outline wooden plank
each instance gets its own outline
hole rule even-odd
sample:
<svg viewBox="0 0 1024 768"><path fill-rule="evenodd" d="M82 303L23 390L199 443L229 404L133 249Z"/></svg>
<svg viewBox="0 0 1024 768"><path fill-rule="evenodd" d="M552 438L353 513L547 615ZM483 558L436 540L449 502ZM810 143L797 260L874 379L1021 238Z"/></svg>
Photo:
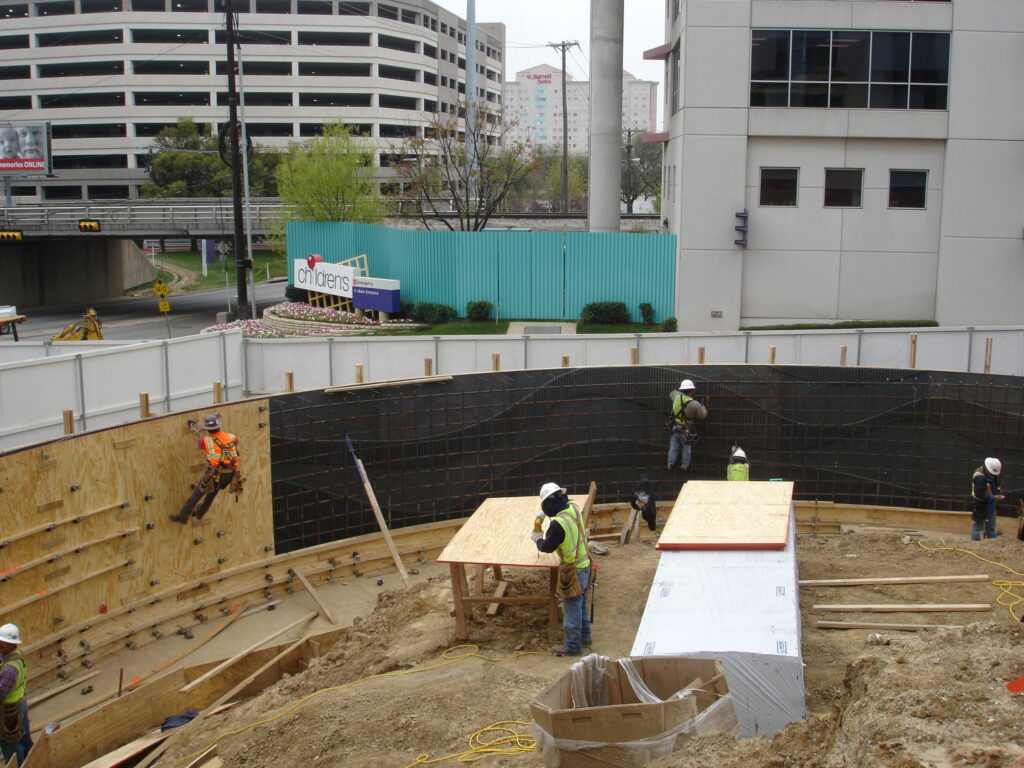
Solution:
<svg viewBox="0 0 1024 768"><path fill-rule="evenodd" d="M979 612L990 611L992 608L991 604L974 603L974 604L853 604L846 605L838 604L820 604L812 606L812 610L831 612L897 612L901 613L922 612Z"/></svg>
<svg viewBox="0 0 1024 768"><path fill-rule="evenodd" d="M23 573L41 565L52 563L72 554L79 554L91 547L97 546L107 542L130 536L139 532L137 527L112 532L105 536L85 542L57 552L52 552L35 559L0 572L0 581L7 581L17 575Z"/></svg>
<svg viewBox="0 0 1024 768"><path fill-rule="evenodd" d="M76 577L75 581L42 590L17 602L4 606L0 606L0 616L6 615L70 588L80 585L84 581L92 580L116 570L128 567L133 564L133 560L124 560Z"/></svg>
<svg viewBox="0 0 1024 768"><path fill-rule="evenodd" d="M298 569L292 569L292 572L311 596L320 610L320 612L332 625L336 625L337 621L326 605L323 601L314 587L305 576Z"/></svg>
<svg viewBox="0 0 1024 768"><path fill-rule="evenodd" d="M689 481L684 485L677 498L657 544L658 549L673 550L783 549L786 545L792 508L793 483L758 481L743 483L730 483L726 481Z"/></svg>
<svg viewBox="0 0 1024 768"><path fill-rule="evenodd" d="M183 768L200 768L200 766L207 766L210 762L216 758L218 754L217 745L214 744L204 751L197 757L186 765Z"/></svg>
<svg viewBox="0 0 1024 768"><path fill-rule="evenodd" d="M503 598L506 594L509 584L507 581L499 581L493 594L493 597L499 598ZM500 602L491 602L486 609L486 615L490 617L496 616L500 610L501 604Z"/></svg>
<svg viewBox="0 0 1024 768"><path fill-rule="evenodd" d="M959 629L964 625L929 625L894 623L854 622L817 621L815 624L816 628L827 629L876 629L892 631L918 631L930 629Z"/></svg>
<svg viewBox="0 0 1024 768"><path fill-rule="evenodd" d="M326 394L331 394L363 389L401 386L412 383L420 384L429 383L439 383L451 381L453 377L449 375L436 375L412 379L404 379L377 381L369 383L348 385L342 385L326 388L322 391Z"/></svg>
<svg viewBox="0 0 1024 768"><path fill-rule="evenodd" d="M410 580L402 560L396 548L378 502L363 465L360 459L354 458L361 479L369 499L380 529L390 550L397 570L406 588L410 587Z"/></svg>
<svg viewBox="0 0 1024 768"><path fill-rule="evenodd" d="M476 564L474 568L474 579L473 592L481 596L484 592L484 583L487 566L483 564Z"/></svg>
<svg viewBox="0 0 1024 768"><path fill-rule="evenodd" d="M17 533L0 540L0 550L18 541L43 533L50 532L62 526L79 523L93 516L123 507L124 502L118 502L74 516L28 528Z"/></svg>
<svg viewBox="0 0 1024 768"><path fill-rule="evenodd" d="M41 693L29 692L26 696L29 702L29 710L41 703L61 693L101 674L101 670L95 670L52 689Z"/></svg>
<svg viewBox="0 0 1024 768"><path fill-rule="evenodd" d="M464 574L464 564L452 562L450 566L451 583L453 592L454 612L456 623L456 627L457 639L462 640L468 639L468 632L466 624L465 607L463 590Z"/></svg>
<svg viewBox="0 0 1024 768"><path fill-rule="evenodd" d="M135 740L104 756L86 764L81 768L115 768L138 756L155 745L166 740L172 732L162 732L158 730Z"/></svg>
<svg viewBox="0 0 1024 768"><path fill-rule="evenodd" d="M590 519L592 515L597 493L597 489L596 482L591 481L588 491L587 497L581 510L581 517L583 530L588 532L590 525Z"/></svg>
<svg viewBox="0 0 1024 768"><path fill-rule="evenodd" d="M799 586L816 587L832 587L882 585L934 583L983 582L991 580L988 575L978 575L948 576L919 576L897 577L861 578L847 579L825 579L821 580L805 579L799 581Z"/></svg>
<svg viewBox="0 0 1024 768"><path fill-rule="evenodd" d="M278 629L259 640L186 685L181 688L181 693L187 693L206 680L220 673L262 646L267 643L297 626L313 619L317 616L318 612L314 611Z"/></svg>
<svg viewBox="0 0 1024 768"><path fill-rule="evenodd" d="M459 562L469 564L499 564L505 566L557 568L559 560L557 553L540 553L531 538L538 503L536 496L487 498L450 541L438 558L438 562ZM586 501L586 497L578 495L568 497L581 508ZM545 519L544 530L551 524L551 519Z"/></svg>
<svg viewBox="0 0 1024 768"><path fill-rule="evenodd" d="M634 509L631 509L625 525L623 527L618 537L619 545L622 546L629 543L638 515L638 510Z"/></svg>
<svg viewBox="0 0 1024 768"><path fill-rule="evenodd" d="M549 632L549 641L553 643L558 641L561 625L559 610L559 606L556 592L558 584L558 568L553 568L549 570L549 592L548 596L549 614L548 630Z"/></svg>

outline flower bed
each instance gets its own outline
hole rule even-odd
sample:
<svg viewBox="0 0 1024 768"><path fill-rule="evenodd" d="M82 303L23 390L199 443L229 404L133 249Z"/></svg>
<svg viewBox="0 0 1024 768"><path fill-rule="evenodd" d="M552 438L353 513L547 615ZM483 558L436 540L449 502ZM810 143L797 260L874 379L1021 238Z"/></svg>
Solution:
<svg viewBox="0 0 1024 768"><path fill-rule="evenodd" d="M216 331L240 328L245 338L279 338L309 336L326 336L364 333L378 329L400 327L420 327L418 323L402 318L382 323L369 318L357 318L354 314L338 310L319 308L296 302L287 302L265 308L262 320L240 320L208 327L205 331Z"/></svg>

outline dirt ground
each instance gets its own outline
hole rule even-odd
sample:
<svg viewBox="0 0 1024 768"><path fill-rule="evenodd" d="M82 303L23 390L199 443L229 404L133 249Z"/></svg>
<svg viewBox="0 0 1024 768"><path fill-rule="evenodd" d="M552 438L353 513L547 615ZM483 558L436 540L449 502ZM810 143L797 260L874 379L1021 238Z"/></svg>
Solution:
<svg viewBox="0 0 1024 768"><path fill-rule="evenodd" d="M841 768L856 766L911 768L1024 766L1024 697L1008 694L1003 684L1024 674L1022 627L997 600L1001 592L989 582L956 584L800 589L808 717L768 739L735 740L725 735L694 738L681 750L652 764L660 768ZM546 616L543 607L504 606L499 616L485 619L479 609L469 631L483 654L510 661L495 664L477 657L449 660L441 654L456 643L448 578L438 576L407 591L383 591L373 612L356 620L349 638L302 674L287 678L248 703L198 724L159 764L172 767L221 736L218 751L226 767L277 768L284 766L408 766L422 755L434 759L465 750L472 733L500 720L529 721L529 702L572 663L547 655ZM797 544L801 579L874 576L990 574L993 579L1022 579L958 551L929 551L896 532L862 532L833 536L800 536ZM659 556L649 539L600 557L593 651L610 656L628 655ZM987 602L995 606L990 613L826 614L811 612L812 604L822 602L867 603ZM968 625L963 628L913 633L815 629L815 619ZM977 543L954 543L1022 571L1024 543L1007 538ZM523 570L510 574L510 595L544 590L546 575ZM539 753L485 756L480 766L541 766ZM381 672L387 676L350 684Z"/></svg>

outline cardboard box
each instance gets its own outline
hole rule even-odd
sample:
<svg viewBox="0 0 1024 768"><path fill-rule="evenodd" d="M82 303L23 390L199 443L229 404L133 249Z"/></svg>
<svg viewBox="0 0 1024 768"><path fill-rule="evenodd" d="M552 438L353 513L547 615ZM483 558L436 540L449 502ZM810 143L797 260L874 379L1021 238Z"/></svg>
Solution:
<svg viewBox="0 0 1024 768"><path fill-rule="evenodd" d="M530 706L544 764L550 768L583 768L645 766L652 760L679 748L689 736L720 731L735 733L737 721L722 666L715 660L684 657L651 657L620 660L592 655L581 660L540 695ZM657 700L639 696L624 667L630 662L643 684Z"/></svg>

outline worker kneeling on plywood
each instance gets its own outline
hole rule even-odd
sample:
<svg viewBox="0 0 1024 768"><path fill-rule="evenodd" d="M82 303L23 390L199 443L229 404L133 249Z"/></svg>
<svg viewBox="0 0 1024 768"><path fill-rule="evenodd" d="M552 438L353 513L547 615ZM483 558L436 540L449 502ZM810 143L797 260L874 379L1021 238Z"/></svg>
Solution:
<svg viewBox="0 0 1024 768"><path fill-rule="evenodd" d="M206 455L206 464L203 476L195 485L193 491L177 515L171 515L171 520L185 524L193 513L197 519L202 519L208 511L218 493L226 487L237 497L242 492L244 479L240 473L237 436L222 430L220 418L217 414L211 414L205 417L203 426L207 434L200 436L198 446ZM190 422L190 426L199 435L195 422ZM202 496L202 503L195 507Z"/></svg>
<svg viewBox="0 0 1024 768"><path fill-rule="evenodd" d="M591 646L591 630L585 599L591 580L591 567L587 539L583 531L580 509L568 499L565 488L550 482L543 485L540 491L541 511L537 513L552 518L545 535L535 531L531 536L540 552L550 553L557 551L560 556L558 594L563 603L563 644L551 648L554 656L580 656L583 646Z"/></svg>

